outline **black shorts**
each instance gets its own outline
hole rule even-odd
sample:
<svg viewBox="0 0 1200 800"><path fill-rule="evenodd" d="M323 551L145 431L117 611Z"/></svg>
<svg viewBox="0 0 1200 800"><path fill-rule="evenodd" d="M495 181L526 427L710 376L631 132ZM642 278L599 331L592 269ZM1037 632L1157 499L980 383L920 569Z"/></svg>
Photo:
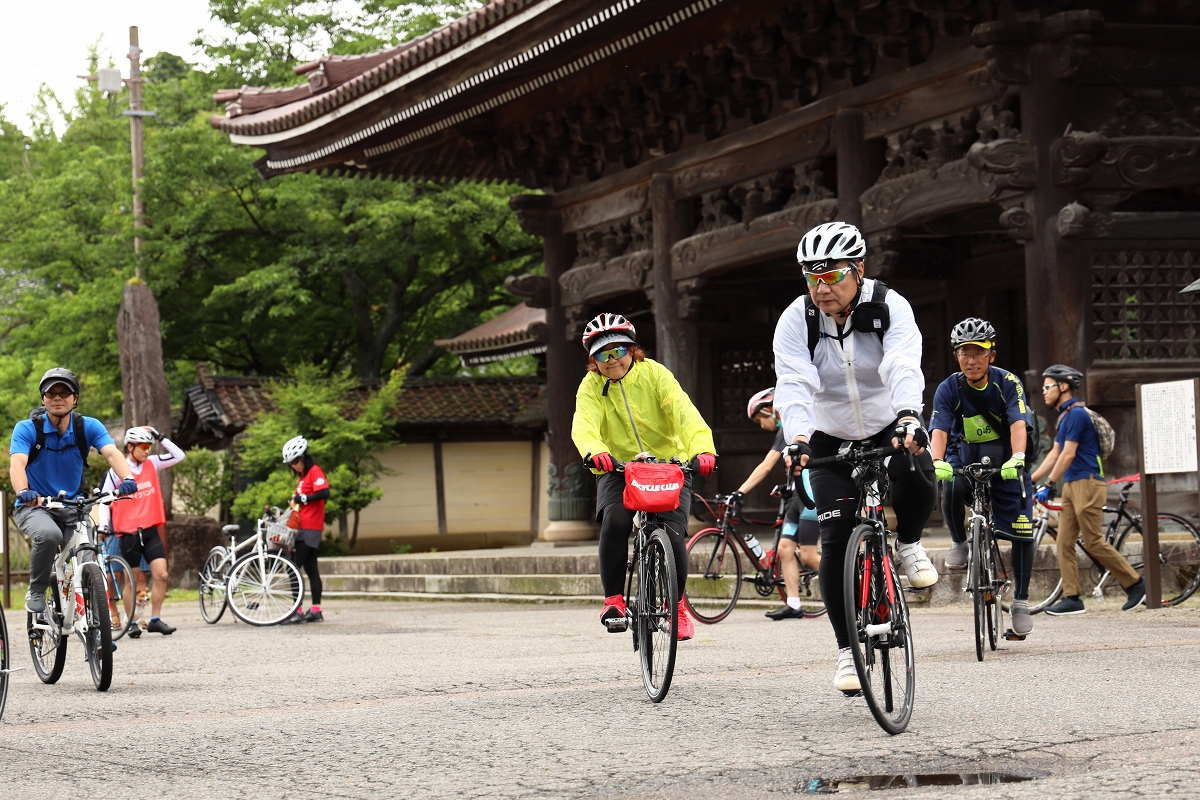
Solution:
<svg viewBox="0 0 1200 800"><path fill-rule="evenodd" d="M121 547L122 557L136 569L144 556L148 564L157 559L166 559L166 554L157 525L140 530L142 532L117 532Z"/></svg>
<svg viewBox="0 0 1200 800"><path fill-rule="evenodd" d="M805 508L799 496L793 496L785 509L784 522L782 536L797 542L801 546L816 546L819 541L819 524L816 520L800 518Z"/></svg>

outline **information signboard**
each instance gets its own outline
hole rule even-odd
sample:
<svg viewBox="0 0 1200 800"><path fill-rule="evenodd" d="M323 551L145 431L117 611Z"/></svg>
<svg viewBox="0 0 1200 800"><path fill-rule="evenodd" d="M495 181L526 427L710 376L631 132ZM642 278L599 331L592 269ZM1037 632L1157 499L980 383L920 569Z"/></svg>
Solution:
<svg viewBox="0 0 1200 800"><path fill-rule="evenodd" d="M1144 464L1143 472L1147 474L1197 472L1197 438L1195 380L1184 380L1151 384L1142 384L1140 397L1142 444Z"/></svg>

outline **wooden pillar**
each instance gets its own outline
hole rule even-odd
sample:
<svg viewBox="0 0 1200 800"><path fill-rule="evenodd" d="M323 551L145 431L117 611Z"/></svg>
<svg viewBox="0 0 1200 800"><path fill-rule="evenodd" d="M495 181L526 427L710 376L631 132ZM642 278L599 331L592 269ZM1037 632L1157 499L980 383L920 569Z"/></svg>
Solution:
<svg viewBox="0 0 1200 800"><path fill-rule="evenodd" d="M593 479L571 439L571 426L574 412L576 391L586 371L583 351L579 342L568 329L562 298L561 276L571 267L574 256L574 239L564 232L561 213L550 206L551 197L542 195L521 195L511 198L510 204L518 213L523 229L532 234L542 236L545 272L549 282L549 302L546 312L547 335L546 376L547 440L549 451L549 522L543 536L546 541L594 540L599 532L594 519Z"/></svg>
<svg viewBox="0 0 1200 800"><path fill-rule="evenodd" d="M670 369L686 393L693 396L699 388L699 334L694 318L698 309L698 298L681 293L675 282L671 266L671 247L689 233L690 204L676 199L673 176L666 174L655 174L651 180L650 193L653 227L653 263L654 285L650 298L653 306L657 338L658 360Z"/></svg>
<svg viewBox="0 0 1200 800"><path fill-rule="evenodd" d="M838 109L834 124L834 144L836 152L838 219L856 226L862 226L861 194L876 183L884 164L885 143L881 140L868 141L864 137L864 122L862 109L852 108Z"/></svg>

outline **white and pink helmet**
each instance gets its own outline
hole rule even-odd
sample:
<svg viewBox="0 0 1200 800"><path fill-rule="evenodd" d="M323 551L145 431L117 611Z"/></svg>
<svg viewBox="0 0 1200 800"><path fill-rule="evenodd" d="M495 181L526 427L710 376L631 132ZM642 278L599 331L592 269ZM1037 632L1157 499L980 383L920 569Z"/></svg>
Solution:
<svg viewBox="0 0 1200 800"><path fill-rule="evenodd" d="M611 345L618 344L636 344L636 330L633 324L619 314L603 313L595 317L585 326L582 337L582 344L591 356Z"/></svg>

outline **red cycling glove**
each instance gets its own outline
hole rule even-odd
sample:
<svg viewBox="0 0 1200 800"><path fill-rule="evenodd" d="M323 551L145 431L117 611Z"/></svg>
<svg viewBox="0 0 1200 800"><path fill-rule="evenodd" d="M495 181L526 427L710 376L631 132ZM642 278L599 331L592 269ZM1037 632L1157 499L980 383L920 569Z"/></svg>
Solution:
<svg viewBox="0 0 1200 800"><path fill-rule="evenodd" d="M593 467L603 472L613 472L615 468L615 464L613 459L609 453L605 452L596 455L592 457Z"/></svg>
<svg viewBox="0 0 1200 800"><path fill-rule="evenodd" d="M717 458L714 454L708 453L702 453L696 456L696 460L699 473L703 476L707 476L712 474L716 468Z"/></svg>

